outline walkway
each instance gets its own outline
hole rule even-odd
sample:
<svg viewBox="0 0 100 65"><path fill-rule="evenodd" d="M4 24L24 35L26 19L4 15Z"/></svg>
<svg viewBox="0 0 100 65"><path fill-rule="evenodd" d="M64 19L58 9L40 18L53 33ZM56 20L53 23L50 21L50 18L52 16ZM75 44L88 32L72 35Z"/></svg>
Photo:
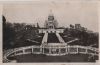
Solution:
<svg viewBox="0 0 100 65"><path fill-rule="evenodd" d="M60 43L65 43L65 42L61 36L60 37L59 33L56 33L57 38L59 39Z"/></svg>
<svg viewBox="0 0 100 65"><path fill-rule="evenodd" d="M76 38L75 39L68 42L66 42L68 43L66 44L71 43L75 41L79 40L80 39Z"/></svg>
<svg viewBox="0 0 100 65"><path fill-rule="evenodd" d="M48 35L48 33L45 33L42 41L42 44L47 43Z"/></svg>

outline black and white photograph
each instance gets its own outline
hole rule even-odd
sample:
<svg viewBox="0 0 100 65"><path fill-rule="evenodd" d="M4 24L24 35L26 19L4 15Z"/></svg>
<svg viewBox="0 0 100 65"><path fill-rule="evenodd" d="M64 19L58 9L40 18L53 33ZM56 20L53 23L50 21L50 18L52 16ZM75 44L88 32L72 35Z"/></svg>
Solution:
<svg viewBox="0 0 100 65"><path fill-rule="evenodd" d="M3 38L2 47L2 63L75 63L96 63L99 59L99 22L98 17L99 19L98 10L98 6L97 2L91 1L70 1L65 0L63 1L37 1L29 2L5 3L3 4L2 17L2 40Z"/></svg>

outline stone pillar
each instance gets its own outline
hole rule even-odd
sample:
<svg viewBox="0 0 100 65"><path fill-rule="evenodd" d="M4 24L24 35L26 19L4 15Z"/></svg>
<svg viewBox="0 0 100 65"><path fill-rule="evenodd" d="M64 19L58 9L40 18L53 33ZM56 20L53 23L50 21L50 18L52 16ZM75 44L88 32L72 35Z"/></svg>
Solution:
<svg viewBox="0 0 100 65"><path fill-rule="evenodd" d="M42 47L40 47L40 52L42 52Z"/></svg>
<svg viewBox="0 0 100 65"><path fill-rule="evenodd" d="M34 53L34 48L32 48L32 53Z"/></svg>
<svg viewBox="0 0 100 65"><path fill-rule="evenodd" d="M59 56L61 53L61 48L59 46Z"/></svg>
<svg viewBox="0 0 100 65"><path fill-rule="evenodd" d="M89 49L86 49L85 53L87 54L89 52L87 50Z"/></svg>
<svg viewBox="0 0 100 65"><path fill-rule="evenodd" d="M42 47L42 54L44 54L44 47Z"/></svg>
<svg viewBox="0 0 100 65"><path fill-rule="evenodd" d="M67 52L69 55L69 47L67 45Z"/></svg>
<svg viewBox="0 0 100 65"><path fill-rule="evenodd" d="M16 56L16 52L14 52L14 56Z"/></svg>
<svg viewBox="0 0 100 65"><path fill-rule="evenodd" d="M25 54L25 50L23 48L23 54Z"/></svg>
<svg viewBox="0 0 100 65"><path fill-rule="evenodd" d="M68 54L68 47L66 47L66 54Z"/></svg>
<svg viewBox="0 0 100 65"><path fill-rule="evenodd" d="M77 48L77 53L79 53L78 50L78 45Z"/></svg>
<svg viewBox="0 0 100 65"><path fill-rule="evenodd" d="M51 47L49 47L49 54L51 54Z"/></svg>

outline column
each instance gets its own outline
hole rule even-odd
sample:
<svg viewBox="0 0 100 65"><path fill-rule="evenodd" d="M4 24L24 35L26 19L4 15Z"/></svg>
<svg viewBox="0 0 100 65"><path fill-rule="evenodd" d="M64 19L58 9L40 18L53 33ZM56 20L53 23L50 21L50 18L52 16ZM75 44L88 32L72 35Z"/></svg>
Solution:
<svg viewBox="0 0 100 65"><path fill-rule="evenodd" d="M66 54L68 54L68 47L66 45Z"/></svg>
<svg viewBox="0 0 100 65"><path fill-rule="evenodd" d="M79 53L78 50L78 46L76 47L77 49L77 53Z"/></svg>
<svg viewBox="0 0 100 65"><path fill-rule="evenodd" d="M51 54L51 47L49 47L49 54Z"/></svg>
<svg viewBox="0 0 100 65"><path fill-rule="evenodd" d="M59 56L61 53L61 48L59 46Z"/></svg>
<svg viewBox="0 0 100 65"><path fill-rule="evenodd" d="M16 56L16 52L14 52L14 56Z"/></svg>
<svg viewBox="0 0 100 65"><path fill-rule="evenodd" d="M32 47L32 53L34 53L34 49Z"/></svg>
<svg viewBox="0 0 100 65"><path fill-rule="evenodd" d="M40 47L40 52L42 52L42 47Z"/></svg>
<svg viewBox="0 0 100 65"><path fill-rule="evenodd" d="M25 50L23 48L23 54L25 54Z"/></svg>
<svg viewBox="0 0 100 65"><path fill-rule="evenodd" d="M87 49L88 51L87 47L85 53L87 54L88 53Z"/></svg>
<svg viewBox="0 0 100 65"><path fill-rule="evenodd" d="M71 46L67 46L67 50L68 54L70 53L69 49L70 47Z"/></svg>
<svg viewBox="0 0 100 65"><path fill-rule="evenodd" d="M44 55L44 47L42 47L43 51L42 49Z"/></svg>

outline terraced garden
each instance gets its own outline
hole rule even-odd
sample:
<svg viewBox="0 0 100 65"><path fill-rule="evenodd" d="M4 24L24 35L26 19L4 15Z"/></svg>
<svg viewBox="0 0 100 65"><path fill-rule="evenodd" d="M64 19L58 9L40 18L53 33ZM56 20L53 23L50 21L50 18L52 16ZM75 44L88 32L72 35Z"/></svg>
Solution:
<svg viewBox="0 0 100 65"><path fill-rule="evenodd" d="M55 33L48 33L48 41L46 42L51 43L60 43Z"/></svg>

